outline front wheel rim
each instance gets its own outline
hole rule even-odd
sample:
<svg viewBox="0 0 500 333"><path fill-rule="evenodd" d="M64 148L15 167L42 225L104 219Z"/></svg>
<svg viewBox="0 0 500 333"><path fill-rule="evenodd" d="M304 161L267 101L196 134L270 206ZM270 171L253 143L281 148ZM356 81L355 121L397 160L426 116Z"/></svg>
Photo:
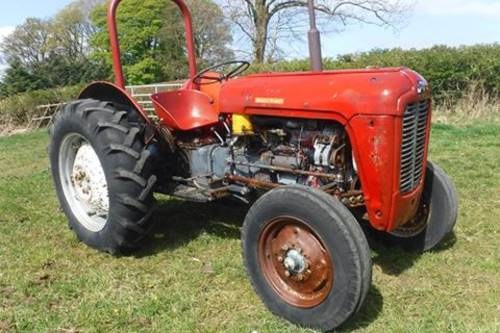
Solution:
<svg viewBox="0 0 500 333"><path fill-rule="evenodd" d="M427 195L424 192L422 199L422 201L414 217L409 221L389 233L392 235L401 238L411 238L416 236L422 233L426 229L428 224L431 211L431 207L428 201Z"/></svg>
<svg viewBox="0 0 500 333"><path fill-rule="evenodd" d="M287 216L273 219L267 223L259 239L259 262L264 276L270 286L283 300L291 305L302 308L312 308L322 303L329 295L334 283L334 268L330 253L317 233L308 225L299 219Z"/></svg>
<svg viewBox="0 0 500 333"><path fill-rule="evenodd" d="M89 141L79 134L75 133L70 133L63 138L59 151L59 171L62 190L70 210L78 222L89 231L96 232L103 230L106 224L109 208L109 198L108 187L104 170L97 154Z"/></svg>

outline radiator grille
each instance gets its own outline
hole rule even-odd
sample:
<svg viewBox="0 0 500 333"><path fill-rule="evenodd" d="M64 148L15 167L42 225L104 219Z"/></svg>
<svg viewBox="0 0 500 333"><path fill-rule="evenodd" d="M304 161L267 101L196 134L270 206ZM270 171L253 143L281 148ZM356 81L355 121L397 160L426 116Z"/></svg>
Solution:
<svg viewBox="0 0 500 333"><path fill-rule="evenodd" d="M417 103L409 104L406 108L403 119L402 136L400 182L400 189L402 193L406 193L410 192L416 188L421 180L424 173L423 166L426 149L426 142L427 126L429 114L429 101L422 101Z"/></svg>

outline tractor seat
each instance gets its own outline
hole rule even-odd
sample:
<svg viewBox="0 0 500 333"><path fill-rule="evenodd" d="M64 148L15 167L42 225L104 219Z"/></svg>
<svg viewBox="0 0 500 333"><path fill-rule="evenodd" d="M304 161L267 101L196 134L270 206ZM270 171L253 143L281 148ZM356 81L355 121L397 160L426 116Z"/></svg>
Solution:
<svg viewBox="0 0 500 333"><path fill-rule="evenodd" d="M219 120L219 113L214 109L213 104L209 96L197 90L190 90L182 89L175 91L158 93L151 96L156 112L162 124L174 130L187 131L217 123Z"/></svg>

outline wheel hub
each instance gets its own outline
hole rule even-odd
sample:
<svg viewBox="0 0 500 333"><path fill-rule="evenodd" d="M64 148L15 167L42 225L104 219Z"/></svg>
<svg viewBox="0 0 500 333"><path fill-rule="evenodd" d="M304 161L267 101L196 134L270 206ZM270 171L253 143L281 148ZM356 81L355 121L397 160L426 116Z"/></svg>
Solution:
<svg viewBox="0 0 500 333"><path fill-rule="evenodd" d="M331 257L317 234L304 223L294 218L284 217L269 222L260 237L259 244L259 257L264 274L271 287L287 302L295 306L306 308L317 306L327 297L333 285L333 265Z"/></svg>
<svg viewBox="0 0 500 333"><path fill-rule="evenodd" d="M109 204L108 191L106 179L98 157L93 148L87 143L83 143L78 149L73 166L71 180L76 192L77 199L88 205L89 209L89 213L93 213L99 216L106 216L109 209Z"/></svg>
<svg viewBox="0 0 500 333"><path fill-rule="evenodd" d="M296 274L304 272L306 265L305 257L300 253L303 252L299 249L292 249L287 252L287 253L285 258L283 262L285 269L289 271L292 274Z"/></svg>

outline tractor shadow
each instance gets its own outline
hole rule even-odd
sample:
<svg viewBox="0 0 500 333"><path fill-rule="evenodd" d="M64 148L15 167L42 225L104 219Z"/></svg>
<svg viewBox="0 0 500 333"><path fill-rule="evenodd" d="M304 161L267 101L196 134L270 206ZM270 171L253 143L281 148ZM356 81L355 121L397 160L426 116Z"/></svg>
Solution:
<svg viewBox="0 0 500 333"><path fill-rule="evenodd" d="M369 233L365 232L368 241L373 253L372 259L373 265L379 266L384 274L395 276L399 276L418 262L424 253L407 250L397 247L389 247L380 240L376 239ZM436 248L426 253L439 253L447 250L453 247L457 240L454 232L451 232Z"/></svg>
<svg viewBox="0 0 500 333"><path fill-rule="evenodd" d="M383 308L383 297L380 291L376 286L372 284L369 290L364 303L358 313L357 313L344 324L335 332L349 332L366 328L368 328L372 322L373 322L377 319Z"/></svg>
<svg viewBox="0 0 500 333"><path fill-rule="evenodd" d="M186 245L204 233L227 239L239 239L241 227L249 206L232 200L225 200L209 203L197 203L174 199L161 201L154 213L152 217L154 219L155 225L151 233L150 239L146 240L146 246L135 256L139 257L147 257L165 251L169 251Z"/></svg>

